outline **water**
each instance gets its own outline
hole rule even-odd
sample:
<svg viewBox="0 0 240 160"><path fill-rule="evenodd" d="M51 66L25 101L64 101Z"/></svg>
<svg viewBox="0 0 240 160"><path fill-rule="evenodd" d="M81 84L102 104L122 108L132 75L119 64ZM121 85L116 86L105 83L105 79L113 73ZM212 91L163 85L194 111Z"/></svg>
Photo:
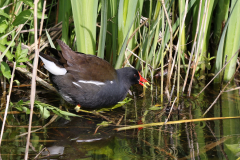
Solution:
<svg viewBox="0 0 240 160"><path fill-rule="evenodd" d="M240 134L239 119L233 119L195 122L152 127L135 129L117 132L113 129L119 128L124 125L134 125L143 123L164 122L168 115L163 111L164 106L160 106L160 110L149 110L148 108L152 107L154 103L150 93L147 92L146 97L141 99L136 92L136 99L124 106L124 108L119 108L101 114L115 123L107 126L97 126L105 121L104 117L100 117L93 114L79 113L80 117L73 117L70 121L63 118L59 117L47 127L31 134L31 140L29 156L32 160L35 157L43 159L54 159L58 160L81 159L85 160L98 159L122 159L126 160L131 159L209 159L227 159L231 160L240 157L239 132ZM26 142L26 136L15 138L22 133L27 132L29 114L12 112L12 114L8 114L8 125L5 129L0 151L2 160L16 160L24 158ZM175 106L170 120L175 121L183 119L199 119L217 96L219 92L215 89L210 87L197 98L193 98L181 97L181 109L178 113ZM232 91L223 94L218 100L216 104L210 110L205 117L230 117L239 116L240 106L238 91ZM38 114L34 114L33 125L38 128L48 123L51 117L46 120L42 119ZM51 96L51 101L56 100L56 96ZM40 91L39 100L43 99ZM197 88L192 94L198 93ZM119 126L114 125L120 121ZM58 103L58 100L52 103Z"/></svg>

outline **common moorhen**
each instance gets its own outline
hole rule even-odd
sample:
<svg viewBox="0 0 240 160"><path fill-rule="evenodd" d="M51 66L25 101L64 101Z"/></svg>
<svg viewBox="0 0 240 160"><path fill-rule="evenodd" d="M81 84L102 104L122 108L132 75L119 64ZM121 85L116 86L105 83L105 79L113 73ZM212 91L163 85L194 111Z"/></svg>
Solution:
<svg viewBox="0 0 240 160"><path fill-rule="evenodd" d="M140 75L136 69L128 67L123 68L115 70L108 62L98 57L93 55L89 55L73 51L70 47L60 40L57 40L62 52L51 48L50 52L55 52L56 55L57 53L59 58L58 60L46 54L40 53L40 57L44 64L44 66L50 73L50 78L53 83L64 100L70 103L75 105L79 105L84 108L97 108L108 107L117 104L117 102L122 101L126 96L129 89L131 85L135 84L139 84L145 87L144 83L148 84L147 80Z"/></svg>

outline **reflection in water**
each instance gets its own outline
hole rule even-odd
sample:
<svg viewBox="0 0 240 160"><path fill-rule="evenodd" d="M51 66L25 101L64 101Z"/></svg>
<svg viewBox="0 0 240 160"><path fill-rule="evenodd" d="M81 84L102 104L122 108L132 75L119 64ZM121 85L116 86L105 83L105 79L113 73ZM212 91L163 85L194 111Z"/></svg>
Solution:
<svg viewBox="0 0 240 160"><path fill-rule="evenodd" d="M47 147L47 150L42 152L43 157L44 156L46 156L51 155L49 156L63 155L64 153L64 147L62 146L50 146L52 147Z"/></svg>
<svg viewBox="0 0 240 160"><path fill-rule="evenodd" d="M103 119L83 113L82 117L76 117L68 121L62 118L58 118L54 123L42 130L31 134L30 158L34 158L39 153L38 158L47 159L141 159L237 159L240 153L239 140L240 126L239 128L240 119L219 120L204 122L197 122L162 126L117 132L113 130L117 126L100 127L94 135L96 129ZM145 123L159 122L164 121L167 115L161 114L165 112L161 110L150 110L151 98L137 102L138 110L136 119L135 107L131 107L136 103L129 103L126 110L120 109L104 113L104 115L115 117L121 117L121 115L126 115L125 121L123 120L121 124L125 124L133 125L137 124L140 118ZM2 159L23 159L26 142L26 137L14 138L18 135L27 131L27 128L21 127L6 127L0 151ZM197 99L183 98L180 114L178 115L174 112L169 120L188 119L193 119L200 118L216 97L218 93L214 93L214 89L210 89L205 95L201 95ZM207 115L206 117L222 117L239 116L240 112L240 104L238 93L233 91L233 92L224 93ZM8 126L23 125L28 124L28 115L24 114L8 114ZM33 124L35 126L42 126L48 122L39 120L39 117L35 114ZM40 153L45 146L47 149ZM144 106L141 104L150 104Z"/></svg>

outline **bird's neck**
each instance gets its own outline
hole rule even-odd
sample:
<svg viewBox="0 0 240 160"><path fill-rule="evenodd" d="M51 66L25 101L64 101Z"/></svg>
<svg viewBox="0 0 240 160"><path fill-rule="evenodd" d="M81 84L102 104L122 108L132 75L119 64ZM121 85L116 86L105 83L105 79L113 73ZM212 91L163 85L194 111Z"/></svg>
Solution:
<svg viewBox="0 0 240 160"><path fill-rule="evenodd" d="M119 85L123 87L121 88L125 91L128 91L131 86L131 84L126 82L130 81L129 80L127 76L125 75L124 68L123 68L116 70L117 72Z"/></svg>

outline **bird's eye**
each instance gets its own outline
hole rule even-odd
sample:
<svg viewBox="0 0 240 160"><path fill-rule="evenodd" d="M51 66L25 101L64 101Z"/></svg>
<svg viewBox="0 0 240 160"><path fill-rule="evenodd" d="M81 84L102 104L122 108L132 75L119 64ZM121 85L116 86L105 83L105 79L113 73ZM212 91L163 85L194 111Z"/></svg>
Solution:
<svg viewBox="0 0 240 160"><path fill-rule="evenodd" d="M134 73L134 77L137 77L136 73L135 75Z"/></svg>

